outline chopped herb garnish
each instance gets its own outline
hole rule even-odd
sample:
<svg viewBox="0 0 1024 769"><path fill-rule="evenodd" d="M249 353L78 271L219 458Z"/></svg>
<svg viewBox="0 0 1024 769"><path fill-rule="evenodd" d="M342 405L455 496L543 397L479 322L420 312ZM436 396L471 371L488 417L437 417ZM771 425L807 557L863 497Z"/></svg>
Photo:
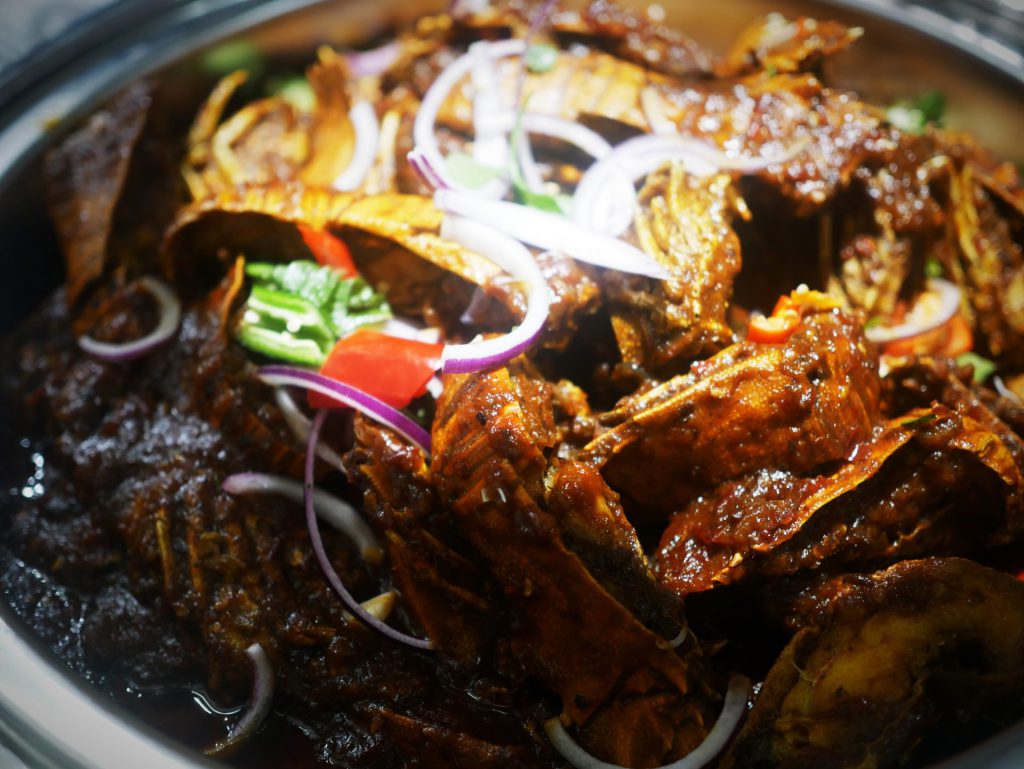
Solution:
<svg viewBox="0 0 1024 769"><path fill-rule="evenodd" d="M553 46L545 44L532 44L527 49L524 58L524 64L529 71L537 74L541 74L550 71L556 63L558 55L558 50Z"/></svg>
<svg viewBox="0 0 1024 769"><path fill-rule="evenodd" d="M924 265L924 273L927 278L942 278L945 273L942 263L933 257L926 258Z"/></svg>
<svg viewBox="0 0 1024 769"><path fill-rule="evenodd" d="M559 192L552 194L532 191L527 184L518 160L519 156L517 149L522 133L522 119L525 109L525 103L518 113L515 125L510 135L510 167L511 171L510 176L515 194L518 201L536 209L565 216L571 216L572 197Z"/></svg>
<svg viewBox="0 0 1024 769"><path fill-rule="evenodd" d="M885 319L881 316L873 316L866 321L864 326L865 330L870 329L881 326L885 323Z"/></svg>
<svg viewBox="0 0 1024 769"><path fill-rule="evenodd" d="M928 124L941 126L946 105L944 94L937 90L931 90L921 95L917 100L900 102L890 107L887 113L887 118L896 128L909 133L921 133Z"/></svg>
<svg viewBox="0 0 1024 769"><path fill-rule="evenodd" d="M309 113L313 112L316 107L316 96L308 80L300 75L292 77L273 79L268 84L267 90L270 95L281 97L300 112Z"/></svg>
<svg viewBox="0 0 1024 769"><path fill-rule="evenodd" d="M975 383L982 383L988 379L998 368L996 363L972 352L966 352L956 358L956 363L961 366L970 365L973 367L973 378Z"/></svg>
<svg viewBox="0 0 1024 769"><path fill-rule="evenodd" d="M362 326L387 321L392 315L384 297L360 277L342 279L334 269L306 260L297 260L285 264L251 263L246 267L246 274L255 281L246 306L238 333L238 339L243 345L268 356L292 362L320 366L336 341Z"/></svg>
<svg viewBox="0 0 1024 769"><path fill-rule="evenodd" d="M259 75L264 69L265 59L259 47L247 40L236 40L227 42L217 46L204 54L201 60L204 69L217 76L224 76L238 70L244 70L254 77Z"/></svg>
<svg viewBox="0 0 1024 769"><path fill-rule="evenodd" d="M483 187L489 183L501 178L504 174L503 169L494 167L480 162L463 152L451 152L444 159L445 170L448 176L461 185L475 190Z"/></svg>
<svg viewBox="0 0 1024 769"><path fill-rule="evenodd" d="M916 418L905 421L901 423L901 426L906 427L927 423L937 418L937 415L933 412L929 412Z"/></svg>

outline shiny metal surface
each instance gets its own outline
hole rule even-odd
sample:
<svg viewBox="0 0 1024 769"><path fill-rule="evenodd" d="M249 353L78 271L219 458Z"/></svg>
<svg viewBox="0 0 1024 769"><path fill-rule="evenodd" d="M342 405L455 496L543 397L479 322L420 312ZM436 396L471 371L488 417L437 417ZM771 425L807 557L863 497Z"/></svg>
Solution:
<svg viewBox="0 0 1024 769"><path fill-rule="evenodd" d="M393 0L197 0L156 3L145 17L128 26L100 15L93 29L51 50L35 70L0 83L0 243L27 243L45 225L33 167L42 148L59 132L124 83L178 62L216 41L239 33L269 54L310 50L318 43L346 44L380 31L386 22L411 18L448 3ZM765 11L830 16L867 28L866 39L835 63L835 81L881 102L909 97L931 87L946 91L951 107L950 122L975 132L1000 155L1024 162L1024 144L1018 138L1024 115L1024 70L993 60L992 51L974 50L952 21L899 13L883 0L839 0L828 7L806 0L730 0L725 13L721 4L664 0L668 20L711 47L722 50L744 25ZM22 633L18 621L0 599L0 738L32 769L202 769L216 764L170 744L73 678L61 664ZM942 769L1018 769L1024 765L1024 728L1022 724L966 755L941 763ZM13 295L13 280L2 291L5 327L39 297ZM922 31L910 31L901 21L918 25ZM6 767L4 754L0 751L0 767Z"/></svg>

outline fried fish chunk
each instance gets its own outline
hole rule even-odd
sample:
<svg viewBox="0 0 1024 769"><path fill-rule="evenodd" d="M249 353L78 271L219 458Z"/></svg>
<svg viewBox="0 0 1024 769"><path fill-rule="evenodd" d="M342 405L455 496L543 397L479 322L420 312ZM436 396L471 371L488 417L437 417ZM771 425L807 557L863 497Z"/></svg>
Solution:
<svg viewBox="0 0 1024 769"><path fill-rule="evenodd" d="M905 561L874 575L844 577L830 596L822 623L799 631L771 669L747 721L719 765L724 769L784 766L794 769L827 766L839 769L887 768L903 765L931 727L953 708L962 719L1018 702L1024 690L1024 586L1012 577L959 558Z"/></svg>

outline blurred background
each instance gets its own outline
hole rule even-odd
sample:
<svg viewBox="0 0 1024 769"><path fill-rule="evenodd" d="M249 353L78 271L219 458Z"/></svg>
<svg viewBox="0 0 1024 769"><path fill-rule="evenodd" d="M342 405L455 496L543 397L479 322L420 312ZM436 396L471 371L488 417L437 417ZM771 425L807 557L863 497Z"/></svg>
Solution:
<svg viewBox="0 0 1024 769"><path fill-rule="evenodd" d="M894 8L927 23L944 26L952 22L952 32L967 44L1004 61L1007 66L1024 70L1024 0L837 0L837 4L867 9L876 8L890 11ZM0 0L0 69L8 67L23 58L37 46L52 40L69 31L73 33L89 23L90 17L115 11L123 14L130 10L129 6L150 8L194 2L202 4L201 0L75 0ZM700 0L670 0L674 2L696 2Z"/></svg>

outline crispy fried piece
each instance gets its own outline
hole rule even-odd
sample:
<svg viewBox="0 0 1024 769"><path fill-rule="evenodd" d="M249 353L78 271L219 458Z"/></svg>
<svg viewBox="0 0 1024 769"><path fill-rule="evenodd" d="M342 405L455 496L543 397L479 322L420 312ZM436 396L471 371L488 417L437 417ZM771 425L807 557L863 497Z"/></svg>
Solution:
<svg viewBox="0 0 1024 769"><path fill-rule="evenodd" d="M456 316L470 300L473 285L485 284L501 274L492 262L438 235L442 215L427 197L394 194L366 197L296 184L279 184L227 190L182 209L165 238L162 255L165 271L201 284L217 279L238 252L253 260L276 261L311 257L294 225L299 223L336 232L347 241L362 275L373 285L387 285L390 304L400 313L427 313L439 307L453 307L447 314ZM515 301L508 309L514 318L519 303ZM511 303L511 291L505 293Z"/></svg>
<svg viewBox="0 0 1024 769"><path fill-rule="evenodd" d="M687 644L681 655L661 646L658 638L600 586L579 557L565 545L555 517L543 508L545 475L558 439L547 384L530 374L520 358L509 367L482 374L449 377L438 405L433 434L434 442L433 475L442 501L452 509L460 531L487 563L501 585L516 620L510 641L514 652L527 673L538 678L561 697L564 719L580 725L623 700L634 700L636 712L646 714L630 727L620 722L591 747L607 760L652 765L692 748L704 735L703 676L697 649Z"/></svg>
<svg viewBox="0 0 1024 769"><path fill-rule="evenodd" d="M558 13L552 20L552 28L561 35L570 34L575 38L582 37L620 58L650 70L676 77L701 76L711 72L712 56L694 41L676 29L653 22L649 16L617 5L607 0L594 0L586 6L581 16L570 13Z"/></svg>
<svg viewBox="0 0 1024 769"><path fill-rule="evenodd" d="M952 219L963 277L962 285L966 291L977 329L980 333L987 353L1017 367L1024 365L1024 249L1019 241L1024 219L1018 211L1010 209L1017 220L1016 240L1009 219L999 210L991 181L986 184L973 165L969 163L951 178ZM1009 189L1000 198L1017 197Z"/></svg>
<svg viewBox="0 0 1024 769"><path fill-rule="evenodd" d="M742 31L723 60L714 68L718 77L733 77L763 70L788 73L797 72L816 71L824 59L844 50L863 35L863 29L850 27L832 20L821 21L807 17L800 17L790 21L777 12L762 18Z"/></svg>
<svg viewBox="0 0 1024 769"><path fill-rule="evenodd" d="M730 149L748 157L768 157L802 140L810 142L792 161L760 171L758 177L791 204L795 214L804 217L820 211L847 186L864 160L895 146L896 140L882 121L882 113L846 93L826 88L817 78L806 74L768 74L736 80L720 80L684 86L653 81L645 87L643 97L649 114L657 113L684 135L696 137L720 147L730 142Z"/></svg>
<svg viewBox="0 0 1024 769"><path fill-rule="evenodd" d="M949 359L919 357L892 363L884 383L883 408L886 413L893 414L925 406L936 401L964 416L969 416L994 433L1010 452L1016 465L1024 470L1024 440L988 405L985 388L967 384L971 381L969 373Z"/></svg>
<svg viewBox="0 0 1024 769"><path fill-rule="evenodd" d="M794 293L793 297L806 308L802 324L784 344L738 343L652 390L624 399L601 420L611 427L582 450L577 459L602 467L611 486L638 503L637 514L671 513L686 506L699 492L762 467L802 472L845 457L851 448L870 435L877 413L879 387L874 357L868 353L858 320L834 309L818 293Z"/></svg>
<svg viewBox="0 0 1024 769"><path fill-rule="evenodd" d="M102 275L106 264L108 242L116 205L120 199L134 148L142 132L151 98L150 88L143 83L136 83L118 95L106 109L93 115L84 126L47 154L44 166L48 203L66 259L68 302L74 303L84 288Z"/></svg>
<svg viewBox="0 0 1024 769"><path fill-rule="evenodd" d="M547 500L548 509L557 521L562 537L569 548L581 558L592 575L619 602L629 607L640 621L664 638L674 638L683 630L682 605L675 596L657 583L635 530L624 514L617 495L608 486L595 468L580 462L570 461L560 466L552 481Z"/></svg>
<svg viewBox="0 0 1024 769"><path fill-rule="evenodd" d="M826 565L834 568L841 563L873 562L933 554L962 555L1019 538L1024 527L1021 499L1024 481L1012 451L991 429L969 416L962 416L935 402L930 410L919 409L891 421L875 438L858 447L851 460L832 473L805 476L761 470L717 490L674 517L662 538L657 560L659 578L682 594L700 591L760 575L785 575Z"/></svg>
<svg viewBox="0 0 1024 769"><path fill-rule="evenodd" d="M985 710L1015 703L1024 691L1024 585L1006 575L957 558L905 561L872 576L846 578L829 602L828 618L819 626L806 628L796 635L769 673L748 720L720 764L725 769L768 766L805 767L895 767L905 763L928 729L953 708L963 721Z"/></svg>
<svg viewBox="0 0 1024 769"><path fill-rule="evenodd" d="M93 287L105 273L120 269L122 282L153 269L163 226L170 221L181 197L172 169L171 145L163 133L164 127L154 86L144 82L133 83L46 155L43 170L47 202L65 258L68 304L79 305L87 288ZM96 313L93 307L79 332L87 332Z"/></svg>
<svg viewBox="0 0 1024 769"><path fill-rule="evenodd" d="M482 769L523 769L537 766L528 745L508 745L498 744L452 727L428 717L402 714L386 708L372 710L379 721L379 729L406 757L415 761L416 765L428 769L448 769L453 766L478 767Z"/></svg>
<svg viewBox="0 0 1024 769"><path fill-rule="evenodd" d="M641 247L669 271L669 280L657 281L610 270L602 275L602 287L623 362L655 374L676 373L691 360L716 353L731 343L733 335L725 320L733 279L740 269L740 243L730 224L732 217L744 214L745 208L728 175L701 178L687 174L681 164L672 164L649 176L640 194L641 207L634 222Z"/></svg>
<svg viewBox="0 0 1024 769"><path fill-rule="evenodd" d="M675 81L603 52L586 49L574 51L561 51L555 66L543 73L531 73L525 81L523 95L531 112L555 115L574 120L586 115L600 116L639 130L650 130L641 100L641 90L652 79L667 86ZM470 134L472 129L472 112L471 91L456 86L438 114L438 125L452 130L463 136ZM499 90L497 97L502 109L514 112L521 64L517 57L496 62ZM441 62L440 54L434 54L431 69L435 69Z"/></svg>
<svg viewBox="0 0 1024 769"><path fill-rule="evenodd" d="M422 451L395 437L391 432L361 417L357 417L355 427L355 446L345 459L351 481L363 491L363 508L384 534L391 570L403 603L439 650L463 660L479 659L493 626L496 609L488 596L489 580L472 564L448 545L456 538L452 523L439 505Z"/></svg>
<svg viewBox="0 0 1024 769"><path fill-rule="evenodd" d="M189 136L188 154L182 171L193 197L202 200L232 187L265 184L278 181L299 180L314 186L328 186L349 164L354 148L355 135L349 116L348 71L344 59L328 48L319 50L319 61L309 69L307 77L316 97L316 105L311 113L303 112L281 96L253 101L222 121L228 102L247 78L245 72L235 72L225 77L215 88L195 118Z"/></svg>

